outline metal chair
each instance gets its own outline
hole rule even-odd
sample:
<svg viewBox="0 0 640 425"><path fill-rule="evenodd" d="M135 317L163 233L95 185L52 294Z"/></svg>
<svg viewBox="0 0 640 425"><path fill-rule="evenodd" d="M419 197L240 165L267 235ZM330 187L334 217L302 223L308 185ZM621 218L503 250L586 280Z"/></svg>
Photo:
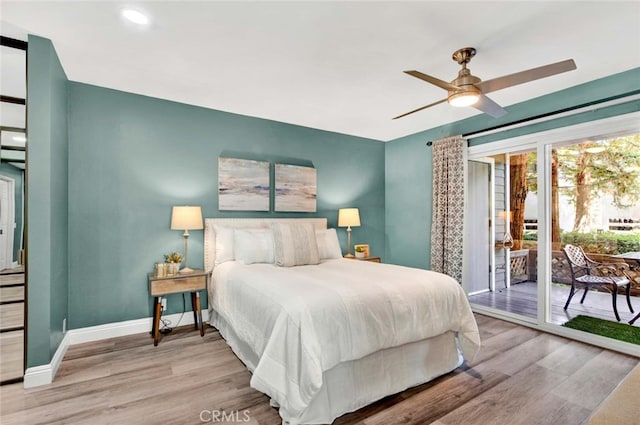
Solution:
<svg viewBox="0 0 640 425"><path fill-rule="evenodd" d="M618 288L622 287L626 287L626 295L627 303L631 312L634 312L630 299L630 293L631 287L630 280L623 271L630 269L627 263L600 263L592 260L584 253L583 248L568 244L562 249L568 261L570 267L572 282L570 292L564 307L565 311L568 307L572 298L579 288L584 286L585 290L580 302L583 303L589 290L593 287L606 288L611 290L613 309L618 322L620 319L617 309L617 296ZM618 276L618 274L623 274L623 276Z"/></svg>

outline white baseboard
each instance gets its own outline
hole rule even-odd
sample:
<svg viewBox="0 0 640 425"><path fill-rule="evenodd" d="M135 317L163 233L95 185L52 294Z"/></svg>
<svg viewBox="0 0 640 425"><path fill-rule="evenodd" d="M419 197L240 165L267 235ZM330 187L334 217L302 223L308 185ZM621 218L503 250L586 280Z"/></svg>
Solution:
<svg viewBox="0 0 640 425"><path fill-rule="evenodd" d="M141 333L149 333L152 327L153 318L146 318L112 323L70 330L66 332L51 361L49 364L29 368L25 371L24 380L24 388L31 388L37 386L51 384L69 346L77 344L123 336ZM194 325L193 313L190 311L186 312L163 316L163 319L171 321L171 327L186 325ZM203 323L207 323L209 319L209 312L203 309L202 313Z"/></svg>
<svg viewBox="0 0 640 425"><path fill-rule="evenodd" d="M149 317L147 318L132 320L69 330L70 338L70 345L72 345L111 338L130 335L140 333L148 333L151 331L153 318ZM178 325L182 313L163 316L163 319L171 321L171 327L186 325L190 325L194 324L193 315L192 311L187 311ZM208 318L209 314L207 310L202 311L203 322L208 322Z"/></svg>
<svg viewBox="0 0 640 425"><path fill-rule="evenodd" d="M70 344L70 338L69 333L66 333L58 347L50 363L45 365L28 368L25 372L23 380L24 388L30 388L38 386L45 385L52 383L54 377L59 367Z"/></svg>

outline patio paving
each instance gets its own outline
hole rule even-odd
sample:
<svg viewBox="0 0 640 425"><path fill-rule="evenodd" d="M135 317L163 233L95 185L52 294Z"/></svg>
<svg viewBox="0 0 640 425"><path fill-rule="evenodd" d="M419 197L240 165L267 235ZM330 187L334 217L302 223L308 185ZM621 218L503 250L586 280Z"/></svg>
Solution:
<svg viewBox="0 0 640 425"><path fill-rule="evenodd" d="M612 306L610 294L591 291L587 296L583 304L579 303L583 292L581 289L575 296L566 312L563 308L569 293L570 285L553 284L551 288L552 315L551 320L554 324L562 324L579 315L583 315L616 321ZM519 314L533 318L537 317L537 282L527 281L513 285L509 288L502 288L495 291L473 295L468 298L471 303ZM635 313L629 312L625 295L619 294L617 299L618 309L622 323L628 323L640 309L640 298L632 296L631 301ZM640 326L640 319L633 325Z"/></svg>

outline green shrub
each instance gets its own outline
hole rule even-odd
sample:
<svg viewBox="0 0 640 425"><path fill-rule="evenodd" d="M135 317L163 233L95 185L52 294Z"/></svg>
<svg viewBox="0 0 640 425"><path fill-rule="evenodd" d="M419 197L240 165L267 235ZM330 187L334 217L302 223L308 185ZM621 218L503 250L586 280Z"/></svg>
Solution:
<svg viewBox="0 0 640 425"><path fill-rule="evenodd" d="M615 255L627 252L636 251L640 251L640 235L634 233L628 234L621 234L610 232L594 233L588 233L566 232L561 235L563 244L571 244L581 246L587 252L600 254Z"/></svg>
<svg viewBox="0 0 640 425"><path fill-rule="evenodd" d="M600 254L615 255L628 252L640 252L640 234L636 233L623 234L611 232L592 233L562 232L561 239L562 244L570 244L580 246L587 252L591 253ZM537 232L525 232L523 238L524 242L523 248L532 248L536 246L532 241L537 241Z"/></svg>
<svg viewBox="0 0 640 425"><path fill-rule="evenodd" d="M618 240L618 247L619 253L634 252L640 252L640 234L636 233L629 234L619 235Z"/></svg>

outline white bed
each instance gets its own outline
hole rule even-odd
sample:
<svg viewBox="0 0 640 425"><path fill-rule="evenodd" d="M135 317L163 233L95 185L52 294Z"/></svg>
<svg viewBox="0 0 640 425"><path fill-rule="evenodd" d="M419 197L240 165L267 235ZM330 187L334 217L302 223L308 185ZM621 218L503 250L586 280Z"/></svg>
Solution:
<svg viewBox="0 0 640 425"><path fill-rule="evenodd" d="M210 321L252 373L251 386L268 395L286 424L328 424L344 413L356 410L383 397L422 383L449 372L461 364L463 356L472 360L480 346L478 330L464 292L456 282L448 276L424 270L338 258L322 259L320 264L285 267L264 263L248 264L223 258L225 249L220 243L223 233L233 229L268 229L272 223L311 223L321 233L326 227L326 219L205 219L205 267L212 272L209 300ZM219 234L216 253L216 228Z"/></svg>

